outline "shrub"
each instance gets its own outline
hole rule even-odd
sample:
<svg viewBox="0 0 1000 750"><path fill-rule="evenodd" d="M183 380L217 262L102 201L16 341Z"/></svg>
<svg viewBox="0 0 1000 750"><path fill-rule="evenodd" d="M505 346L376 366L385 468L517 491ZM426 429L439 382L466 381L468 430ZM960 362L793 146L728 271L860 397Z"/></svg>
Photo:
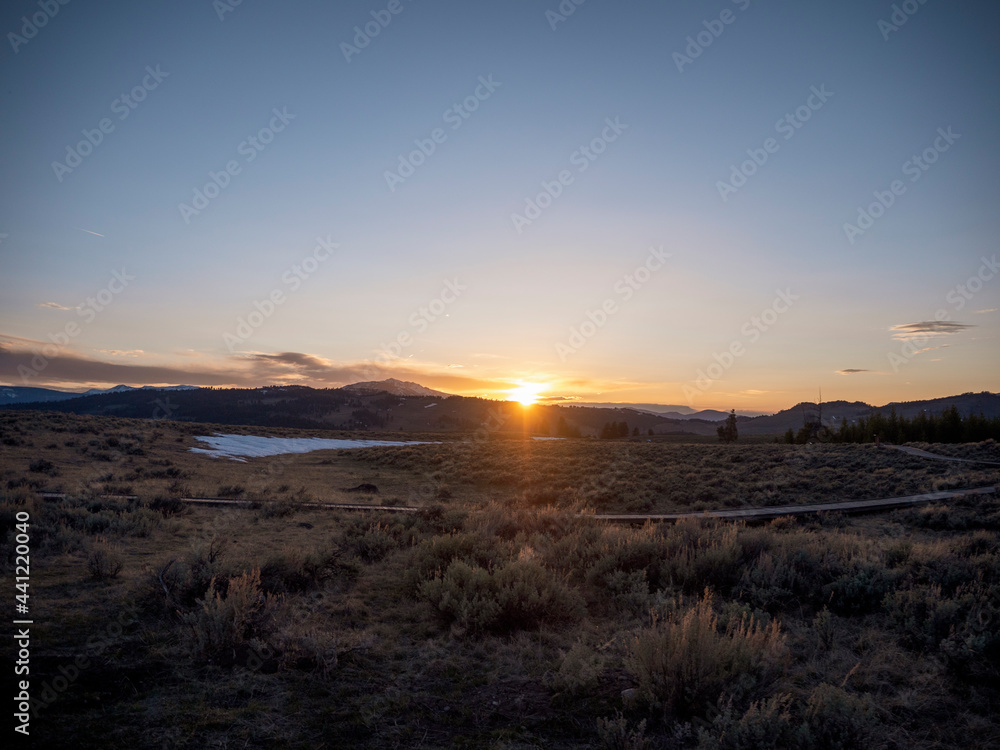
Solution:
<svg viewBox="0 0 1000 750"><path fill-rule="evenodd" d="M273 637L274 645L280 654L282 664L293 669L313 671L327 678L338 665L338 644L334 636L326 632L294 626L284 629Z"/></svg>
<svg viewBox="0 0 1000 750"><path fill-rule="evenodd" d="M940 642L940 649L950 670L957 676L971 683L984 683L995 685L1000 682L1000 632L995 625L1000 619L1000 587L984 585L980 582L973 582L957 591L951 607L951 625L947 637Z"/></svg>
<svg viewBox="0 0 1000 750"><path fill-rule="evenodd" d="M827 651L831 649L834 643L836 632L833 616L825 606L816 615L813 619L812 624L817 640L817 645L822 649Z"/></svg>
<svg viewBox="0 0 1000 750"><path fill-rule="evenodd" d="M573 622L583 615L585 608L579 593L572 589L550 571L534 561L526 560L516 560L496 572L504 629L532 628L543 622Z"/></svg>
<svg viewBox="0 0 1000 750"><path fill-rule="evenodd" d="M642 720L633 729L631 724L621 712L617 712L615 718L597 718L598 747L604 750L643 750L650 747L650 741L645 737L646 721Z"/></svg>
<svg viewBox="0 0 1000 750"><path fill-rule="evenodd" d="M800 747L818 750L845 750L868 747L870 734L876 718L870 701L849 693L841 688L822 683L813 690L808 700L805 711L805 725L800 734Z"/></svg>
<svg viewBox="0 0 1000 750"><path fill-rule="evenodd" d="M228 541L221 537L213 537L207 540L198 542L182 561L171 560L161 570L150 574L149 587L157 596L161 593L166 594L166 604L172 610L178 607L186 608L193 606L197 599L206 595L207 590L217 590L228 575L228 568L224 566L222 560Z"/></svg>
<svg viewBox="0 0 1000 750"><path fill-rule="evenodd" d="M738 597L747 601L757 607L772 612L777 611L787 606L795 599L800 586L800 576L794 565L781 553L776 556L770 552L763 552L752 564L745 569L735 591Z"/></svg>
<svg viewBox="0 0 1000 750"><path fill-rule="evenodd" d="M612 575L619 571L629 574L636 572L643 572L651 589L656 590L666 583L664 561L673 555L672 549L676 549L677 543L671 544L655 530L650 527L634 530L621 530L611 535L607 542L599 548L599 555L587 571L586 578L587 583L606 588Z"/></svg>
<svg viewBox="0 0 1000 750"><path fill-rule="evenodd" d="M92 577L96 580L105 580L117 578L124 566L124 558L119 548L111 545L103 537L99 537L88 555L87 566Z"/></svg>
<svg viewBox="0 0 1000 750"><path fill-rule="evenodd" d="M420 585L420 595L433 604L461 633L468 632L477 633L488 631L496 624L501 608L498 600L495 581L486 569L471 566L460 560L454 560L444 574Z"/></svg>
<svg viewBox="0 0 1000 750"><path fill-rule="evenodd" d="M823 590L824 598L834 612L845 615L866 614L876 609L893 586L894 581L886 569L877 563L855 560L849 570L825 586Z"/></svg>
<svg viewBox="0 0 1000 750"><path fill-rule="evenodd" d="M473 566L490 568L500 561L501 557L496 540L473 533L453 533L435 536L420 543L413 551L406 569L406 584L414 591L418 590L421 584L439 575L447 569L452 562L458 560Z"/></svg>
<svg viewBox="0 0 1000 750"><path fill-rule="evenodd" d="M635 614L645 614L653 604L644 570L638 570L627 573L621 570L616 570L606 577L607 590L610 595L610 603L615 612L625 612Z"/></svg>
<svg viewBox="0 0 1000 750"><path fill-rule="evenodd" d="M907 540L902 540L887 546L884 550L884 555L885 563L888 567L893 568L900 567L909 562L913 549L913 543Z"/></svg>
<svg viewBox="0 0 1000 750"><path fill-rule="evenodd" d="M695 538L689 541L685 548L674 557L665 561L665 577L681 585L686 593L694 593L709 587L716 591L728 593L738 581L743 570L741 545L737 542L737 527L731 526L727 528L702 530Z"/></svg>
<svg viewBox="0 0 1000 750"><path fill-rule="evenodd" d="M314 588L330 578L338 567L339 553L333 548L314 550L305 554L295 553L288 555L277 555L270 558L260 566L260 577L261 587L264 592L276 594L303 592Z"/></svg>
<svg viewBox="0 0 1000 750"><path fill-rule="evenodd" d="M195 655L202 658L217 659L223 663L233 663L238 657L236 650L250 639L267 634L269 614L276 601L262 594L260 586L260 570L256 568L229 579L224 594L217 589L215 577L211 580L203 599L199 600L195 611L182 614L182 621L192 629L192 649Z"/></svg>
<svg viewBox="0 0 1000 750"><path fill-rule="evenodd" d="M397 542L390 533L388 527L378 523L372 523L363 535L355 540L355 551L362 560L369 563L380 561L393 549L397 547Z"/></svg>
<svg viewBox="0 0 1000 750"><path fill-rule="evenodd" d="M265 519L276 518L285 518L292 514L298 509L298 503L290 498L279 498L259 503L259 508L260 516Z"/></svg>
<svg viewBox="0 0 1000 750"><path fill-rule="evenodd" d="M460 560L454 560L443 574L421 584L420 595L435 606L451 624L456 635L503 632L523 628L532 628L543 622L564 622L578 619L584 612L583 598L548 570L534 561L516 560L493 572L480 567L474 567Z"/></svg>
<svg viewBox="0 0 1000 750"><path fill-rule="evenodd" d="M742 701L776 676L786 651L785 640L776 622L764 627L753 617L743 617L738 622L732 621L724 631L719 629L711 592L706 592L705 597L692 606L645 630L635 638L626 661L626 668L638 681L640 695L650 704L681 718L701 715L721 697Z"/></svg>
<svg viewBox="0 0 1000 750"><path fill-rule="evenodd" d="M167 495L157 495L149 504L150 509L158 512L166 517L179 514L185 510L185 505L180 498Z"/></svg>
<svg viewBox="0 0 1000 750"><path fill-rule="evenodd" d="M791 695L778 694L762 702L755 702L741 715L733 710L732 704L727 705L713 721L709 728L699 730L698 750L779 750L800 746L789 710Z"/></svg>
<svg viewBox="0 0 1000 750"><path fill-rule="evenodd" d="M606 665L606 658L582 642L576 642L561 659L558 670L548 677L548 685L558 692L577 697L585 695L595 690L598 686L600 676Z"/></svg>
<svg viewBox="0 0 1000 750"><path fill-rule="evenodd" d="M36 473L44 473L50 476L58 476L58 472L54 464L48 460L39 458L29 463L29 471Z"/></svg>

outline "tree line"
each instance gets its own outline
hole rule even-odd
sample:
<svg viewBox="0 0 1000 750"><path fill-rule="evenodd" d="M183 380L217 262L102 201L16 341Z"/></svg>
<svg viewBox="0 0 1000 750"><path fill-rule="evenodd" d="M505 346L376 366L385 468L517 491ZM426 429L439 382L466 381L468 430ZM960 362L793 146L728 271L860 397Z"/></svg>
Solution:
<svg viewBox="0 0 1000 750"><path fill-rule="evenodd" d="M1000 417L987 418L981 414L962 416L957 407L952 405L938 415L922 412L911 418L899 415L893 407L888 416L876 412L866 417L861 417L849 423L844 418L838 429L833 430L816 422L808 422L796 432L790 427L784 436L783 442L800 444L815 440L823 442L858 443L871 443L877 441L897 444L909 442L950 443L978 442L990 439L1000 440Z"/></svg>

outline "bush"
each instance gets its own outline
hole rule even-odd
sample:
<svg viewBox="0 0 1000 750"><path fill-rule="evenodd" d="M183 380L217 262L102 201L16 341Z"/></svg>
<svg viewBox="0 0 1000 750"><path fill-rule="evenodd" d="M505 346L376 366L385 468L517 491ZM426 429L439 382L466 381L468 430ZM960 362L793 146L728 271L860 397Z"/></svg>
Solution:
<svg viewBox="0 0 1000 750"><path fill-rule="evenodd" d="M848 571L834 580L823 588L824 599L835 613L846 615L867 614L877 609L886 595L893 588L894 580L887 570L877 563L856 560Z"/></svg>
<svg viewBox="0 0 1000 750"><path fill-rule="evenodd" d="M366 562L371 563L382 560L391 550L397 547L397 542L389 532L388 526L384 526L380 523L373 523L368 528L355 542L355 550L359 557Z"/></svg>
<svg viewBox="0 0 1000 750"><path fill-rule="evenodd" d="M776 622L764 627L756 618L744 616L738 621L733 620L724 631L719 629L711 592L706 592L705 597L682 613L673 614L664 622L658 622L635 637L625 667L638 681L640 694L648 703L680 718L702 715L722 697L738 703L748 698L777 675L786 652L785 640Z"/></svg>
<svg viewBox="0 0 1000 750"><path fill-rule="evenodd" d="M166 605L172 611L178 607L185 608L193 606L199 597L205 596L207 590L220 590L222 583L229 575L229 569L221 562L228 544L225 538L215 536L207 540L197 542L192 550L181 561L171 560L158 572L151 573L149 580L149 589L157 596L162 593L166 595Z"/></svg>
<svg viewBox="0 0 1000 750"><path fill-rule="evenodd" d="M36 473L44 473L50 476L58 476L58 472L55 466L52 462L40 458L29 463L29 471Z"/></svg>
<svg viewBox="0 0 1000 750"><path fill-rule="evenodd" d="M802 577L794 565L782 554L775 555L769 552L762 552L756 560L744 570L740 581L735 590L736 595L756 607L772 612L778 611L788 606L797 596L802 587L801 581Z"/></svg>
<svg viewBox="0 0 1000 750"><path fill-rule="evenodd" d="M720 528L692 529L694 536L678 554L664 562L665 571L664 577L682 586L685 592L690 594L709 588L721 593L728 593L739 580L741 573L745 568L742 558L742 548L737 539L737 527Z"/></svg>
<svg viewBox="0 0 1000 750"><path fill-rule="evenodd" d="M420 585L419 594L442 613L456 635L494 633L534 627L544 622L564 622L578 619L585 612L582 598L549 570L533 561L514 561L493 572L480 567L474 567L460 560L454 560L445 572Z"/></svg>
<svg viewBox="0 0 1000 750"><path fill-rule="evenodd" d="M710 728L699 730L698 750L779 750L800 746L788 707L792 696L779 693L763 702L754 702L741 717L729 704L714 720Z"/></svg>
<svg viewBox="0 0 1000 750"><path fill-rule="evenodd" d="M876 718L870 701L851 694L841 688L822 683L813 690L805 709L806 726L802 729L799 746L813 750L846 750L869 747L869 737Z"/></svg>
<svg viewBox="0 0 1000 750"><path fill-rule="evenodd" d="M543 622L559 623L576 621L584 614L585 608L581 596L550 571L534 561L526 560L517 560L502 568L496 574L503 621L502 629L532 628Z"/></svg>
<svg viewBox="0 0 1000 750"><path fill-rule="evenodd" d="M264 592L274 594L297 593L314 589L332 576L338 567L339 553L334 549L318 549L305 554L275 555L260 566L260 577L261 587Z"/></svg>
<svg viewBox="0 0 1000 750"><path fill-rule="evenodd" d="M182 614L182 621L191 628L192 636L192 650L197 657L217 660L225 664L231 664L238 659L237 649L252 638L266 636L269 632L270 612L276 601L264 595L260 586L260 570L256 568L229 579L224 594L217 589L215 577L211 580L203 599L199 600L195 611Z"/></svg>
<svg viewBox="0 0 1000 750"><path fill-rule="evenodd" d="M495 580L486 569L471 566L460 560L454 560L444 574L420 585L420 595L434 605L457 629L462 635L466 632L479 633L487 631L496 625L501 609L498 599Z"/></svg>
<svg viewBox="0 0 1000 750"><path fill-rule="evenodd" d="M117 578L124 566L124 558L119 548L110 545L105 538L99 537L88 555L87 566L92 578L96 580L105 580Z"/></svg>
<svg viewBox="0 0 1000 750"><path fill-rule="evenodd" d="M630 723L621 712L617 712L615 718L598 718L597 723L598 747L604 750L643 750L650 747L650 741L645 737L646 721L642 720L632 729Z"/></svg>
<svg viewBox="0 0 1000 750"><path fill-rule="evenodd" d="M413 551L406 569L406 583L411 590L417 591L423 583L441 574L453 561L461 561L473 566L490 568L500 561L500 554L496 541L488 537L472 533L454 533L433 537L420 543Z"/></svg>
<svg viewBox="0 0 1000 750"><path fill-rule="evenodd" d="M547 678L548 685L559 693L575 697L580 697L592 692L598 687L600 676L606 666L606 658L582 642L576 642L561 659L558 670Z"/></svg>
<svg viewBox="0 0 1000 750"><path fill-rule="evenodd" d="M616 570L606 577L607 590L610 595L610 604L615 612L623 612L638 615L647 614L653 602L646 579L645 570L639 570L628 573L621 570Z"/></svg>
<svg viewBox="0 0 1000 750"><path fill-rule="evenodd" d="M329 633L312 629L305 629L299 626L290 626L277 633L273 638L274 645L281 655L281 664L299 670L308 670L328 677L338 664L338 644L336 638Z"/></svg>
<svg viewBox="0 0 1000 750"><path fill-rule="evenodd" d="M157 495L149 504L150 509L158 512L167 517L179 514L185 510L185 505L180 498L166 495Z"/></svg>
<svg viewBox="0 0 1000 750"><path fill-rule="evenodd" d="M644 574L651 590L659 589L669 581L664 576L666 566L664 561L677 554L678 543L671 544L658 531L648 527L636 530L623 530L608 534L609 538L598 550L599 554L587 571L585 578L588 584L606 588L610 580L620 571L626 574L639 573Z"/></svg>

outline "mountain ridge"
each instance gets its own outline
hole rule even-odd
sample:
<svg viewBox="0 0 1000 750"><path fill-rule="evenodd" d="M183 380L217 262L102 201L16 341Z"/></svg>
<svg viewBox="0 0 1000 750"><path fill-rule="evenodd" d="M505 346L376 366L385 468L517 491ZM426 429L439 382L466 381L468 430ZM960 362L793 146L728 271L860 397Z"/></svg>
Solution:
<svg viewBox="0 0 1000 750"><path fill-rule="evenodd" d="M169 386L151 386L147 385L136 387L120 384L111 388L105 389L97 389L93 388L83 392L65 391L58 389L0 385L0 405L27 403L43 403L68 400L77 398L134 391L163 391L198 390L198 386L181 385Z"/></svg>
<svg viewBox="0 0 1000 750"><path fill-rule="evenodd" d="M371 381L339 388L319 389L291 384L248 389L173 387L171 392L153 399L149 396L162 388L116 388L94 395L73 394L60 400L1 404L2 410L45 410L87 414L226 424L353 430L389 429L401 431L475 431L498 410L508 415L504 431L516 430L551 436L598 435L606 424L627 422L630 433L640 434L715 436L718 421L701 418L695 413L673 418L663 414L615 406L610 408L574 404L537 404L526 410L517 402L448 395L416 384L396 381L404 386L416 386L432 395L398 395L378 387L383 381ZM835 401L822 404L822 423L835 430L843 419L851 422L880 410L887 415L894 407L900 416L913 417L920 413L937 414L953 404L961 413L1000 417L1000 394L981 392L910 402L897 402L878 407L861 402ZM805 401L771 415L737 417L740 435L753 436L779 435L819 419L820 405Z"/></svg>

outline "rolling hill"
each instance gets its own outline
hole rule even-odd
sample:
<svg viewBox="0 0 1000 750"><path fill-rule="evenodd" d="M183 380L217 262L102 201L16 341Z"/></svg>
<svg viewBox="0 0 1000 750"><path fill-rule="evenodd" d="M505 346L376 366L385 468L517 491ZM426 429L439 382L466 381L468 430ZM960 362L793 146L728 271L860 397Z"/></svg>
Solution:
<svg viewBox="0 0 1000 750"><path fill-rule="evenodd" d="M655 435L686 435L715 437L720 411L669 415L617 405L598 406L537 404L526 411L519 403L449 395L414 383L392 380L358 383L336 389L318 389L302 386L272 386L250 389L197 388L180 386L169 389L119 387L88 395L33 389L0 388L0 396L6 391L40 391L47 400L0 402L0 409L41 410L133 418L284 427L415 432L471 432L486 424L499 431L527 433L540 436L597 436L605 424L626 422L631 436L636 429L643 438L652 430ZM921 401L892 403L877 407L860 402L836 401L822 404L822 422L835 429L844 418L849 422L878 411L912 417L924 411L934 415L954 404L961 413L1000 417L1000 395L986 392ZM796 430L819 417L820 408L816 403L804 402L772 415L752 417L738 416L740 435L749 436L783 435L789 428ZM24 399L38 394L14 393Z"/></svg>

